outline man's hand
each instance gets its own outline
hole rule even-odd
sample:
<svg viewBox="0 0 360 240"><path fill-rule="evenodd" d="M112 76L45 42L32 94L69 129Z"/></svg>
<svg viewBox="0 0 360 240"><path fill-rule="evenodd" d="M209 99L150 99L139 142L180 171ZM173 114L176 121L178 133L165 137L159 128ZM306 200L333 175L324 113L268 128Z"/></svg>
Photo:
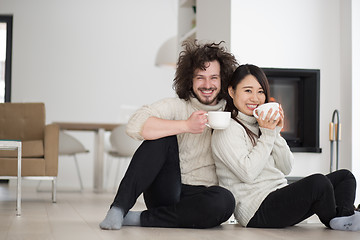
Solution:
<svg viewBox="0 0 360 240"><path fill-rule="evenodd" d="M141 133L142 137L146 140L152 140L157 139L168 136L175 135L183 133L192 133L197 134L202 133L206 126L205 123L207 123L206 111L197 111L192 113L190 117L186 120L171 120L161 119L156 117L152 117L148 118L144 124L143 129Z"/></svg>
<svg viewBox="0 0 360 240"><path fill-rule="evenodd" d="M208 113L204 111L195 111L197 112L193 112L189 118L186 121L187 129L188 127L187 132L188 132L196 134L202 133L206 127L207 120L207 116L204 114Z"/></svg>

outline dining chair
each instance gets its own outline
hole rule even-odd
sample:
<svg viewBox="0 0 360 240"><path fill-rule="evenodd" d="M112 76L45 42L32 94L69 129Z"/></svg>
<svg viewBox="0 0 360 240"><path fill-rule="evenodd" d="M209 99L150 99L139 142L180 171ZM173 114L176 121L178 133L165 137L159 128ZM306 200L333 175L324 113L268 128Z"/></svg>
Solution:
<svg viewBox="0 0 360 240"><path fill-rule="evenodd" d="M108 156L107 171L107 181L109 181L110 172L112 168L113 162L117 160L118 162L114 179L113 189L115 189L123 177L131 160L131 158L137 149L140 145L142 141L136 140L130 137L126 133L126 124L122 124L117 127L111 132L110 137L110 141L111 149L107 151Z"/></svg>
<svg viewBox="0 0 360 240"><path fill-rule="evenodd" d="M61 130L59 133L59 156L70 156L74 158L74 161L77 173L81 191L84 189L80 171L79 163L78 162L77 155L83 153L87 153L89 152L79 140L64 131Z"/></svg>

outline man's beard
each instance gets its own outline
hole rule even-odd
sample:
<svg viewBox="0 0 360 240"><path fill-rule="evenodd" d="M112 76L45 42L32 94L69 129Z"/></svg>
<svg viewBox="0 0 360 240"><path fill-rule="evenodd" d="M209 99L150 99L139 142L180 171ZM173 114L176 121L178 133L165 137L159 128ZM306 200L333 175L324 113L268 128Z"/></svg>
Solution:
<svg viewBox="0 0 360 240"><path fill-rule="evenodd" d="M196 99L198 99L199 102L205 105L210 105L215 102L217 102L218 97L220 93L220 92L213 98L208 97L204 97L202 98L197 94L193 91L192 92ZM199 90L201 90L200 88Z"/></svg>

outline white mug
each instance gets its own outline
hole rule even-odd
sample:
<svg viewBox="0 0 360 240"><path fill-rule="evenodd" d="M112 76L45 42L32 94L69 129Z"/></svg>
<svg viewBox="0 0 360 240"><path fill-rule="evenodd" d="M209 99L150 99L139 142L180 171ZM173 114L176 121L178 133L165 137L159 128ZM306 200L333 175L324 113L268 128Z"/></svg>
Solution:
<svg viewBox="0 0 360 240"><path fill-rule="evenodd" d="M270 117L275 113L275 111L279 110L279 104L275 102L268 102L270 103L266 103L259 106L255 109L253 110L253 114L255 118L259 118L259 114L260 116L261 112L265 112L263 114L263 120L264 120L269 110L272 109L272 113ZM275 117L275 121L276 120L279 118L280 114L279 112Z"/></svg>
<svg viewBox="0 0 360 240"><path fill-rule="evenodd" d="M205 125L213 129L224 129L228 127L230 123L231 112L213 111L208 111L210 112L206 113L208 119L208 123Z"/></svg>

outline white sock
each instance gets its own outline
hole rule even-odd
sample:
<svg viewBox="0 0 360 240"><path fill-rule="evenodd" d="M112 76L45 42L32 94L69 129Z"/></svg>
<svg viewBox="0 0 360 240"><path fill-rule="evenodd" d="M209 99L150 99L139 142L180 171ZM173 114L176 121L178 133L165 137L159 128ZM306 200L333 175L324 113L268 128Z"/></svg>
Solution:
<svg viewBox="0 0 360 240"><path fill-rule="evenodd" d="M143 211L129 211L125 217L123 223L124 226L140 226L140 216L142 212Z"/></svg>
<svg viewBox="0 0 360 240"><path fill-rule="evenodd" d="M355 211L353 215L344 217L339 217L333 218L330 222L330 226L331 228L336 230L351 231L360 231L360 212Z"/></svg>
<svg viewBox="0 0 360 240"><path fill-rule="evenodd" d="M99 225L101 229L110 230L118 230L122 227L123 219L123 210L120 208L112 206L110 209L107 213L106 217L105 218Z"/></svg>

